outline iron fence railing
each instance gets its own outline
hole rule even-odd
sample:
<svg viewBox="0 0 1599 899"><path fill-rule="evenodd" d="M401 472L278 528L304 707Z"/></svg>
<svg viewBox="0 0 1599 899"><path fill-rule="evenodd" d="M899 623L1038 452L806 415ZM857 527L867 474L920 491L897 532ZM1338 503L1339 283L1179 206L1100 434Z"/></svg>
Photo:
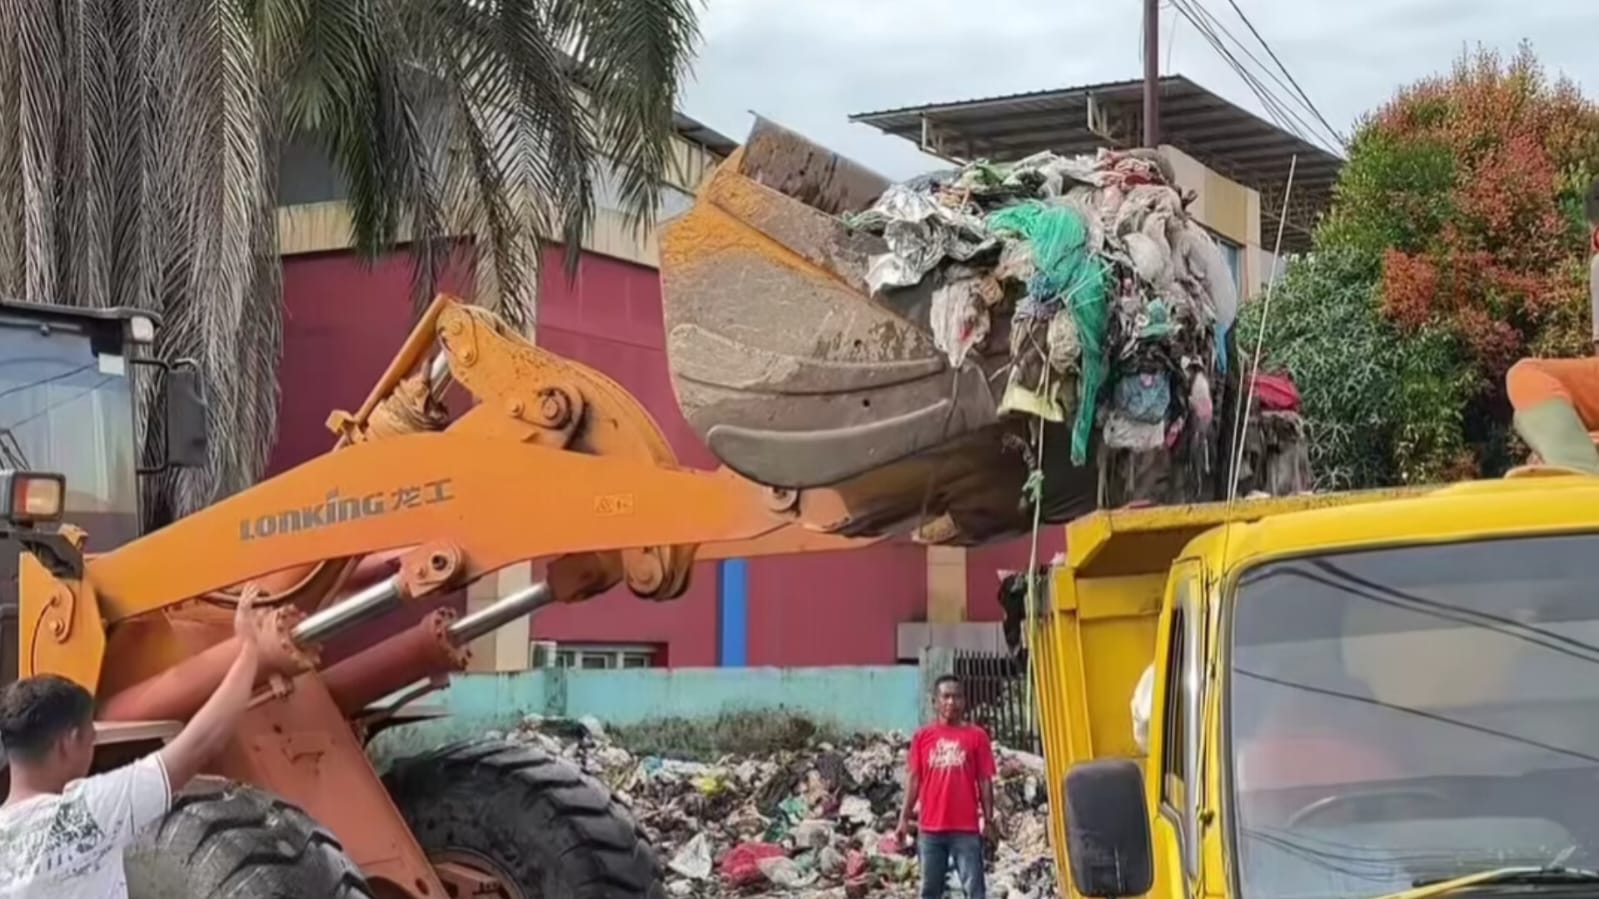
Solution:
<svg viewBox="0 0 1599 899"><path fill-rule="evenodd" d="M1024 662L1009 654L957 650L954 657L954 675L961 680L967 699L970 718L987 730L994 741L1008 748L1035 753L1043 752L1040 731L1029 697L1028 673Z"/></svg>

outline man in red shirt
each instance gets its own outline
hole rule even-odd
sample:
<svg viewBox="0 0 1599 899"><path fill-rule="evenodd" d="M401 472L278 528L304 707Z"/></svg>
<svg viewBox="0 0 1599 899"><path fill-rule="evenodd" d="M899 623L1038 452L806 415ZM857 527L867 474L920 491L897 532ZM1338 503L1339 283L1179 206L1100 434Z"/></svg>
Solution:
<svg viewBox="0 0 1599 899"><path fill-rule="evenodd" d="M919 730L912 739L908 761L908 781L897 833L902 844L908 838L912 814L920 802L919 851L922 878L921 899L944 899L949 867L953 864L967 899L986 899L983 839L997 840L998 830L993 808L993 782L996 767L990 739L982 727L965 722L965 694L959 679L944 675L934 685L934 701L938 721Z"/></svg>

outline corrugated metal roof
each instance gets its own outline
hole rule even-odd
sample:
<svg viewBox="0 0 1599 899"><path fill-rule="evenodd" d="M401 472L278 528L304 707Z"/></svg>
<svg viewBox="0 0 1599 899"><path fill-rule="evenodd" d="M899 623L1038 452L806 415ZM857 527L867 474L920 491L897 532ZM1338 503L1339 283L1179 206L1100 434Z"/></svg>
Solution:
<svg viewBox="0 0 1599 899"><path fill-rule="evenodd" d="M679 112L674 114L674 127L679 135L706 148L712 152L724 158L731 154L738 146L736 142L712 128L685 114Z"/></svg>
<svg viewBox="0 0 1599 899"><path fill-rule="evenodd" d="M849 118L943 155L972 159L1015 160L1045 149L1064 154L1090 153L1100 147L1137 147L1142 135L1142 81L1132 80L863 113ZM1262 244L1269 248L1274 239L1291 159L1298 156L1293 195L1284 236L1285 250L1306 249L1317 217L1327 208L1343 158L1266 121L1179 74L1161 79L1161 139L1224 175L1261 193Z"/></svg>

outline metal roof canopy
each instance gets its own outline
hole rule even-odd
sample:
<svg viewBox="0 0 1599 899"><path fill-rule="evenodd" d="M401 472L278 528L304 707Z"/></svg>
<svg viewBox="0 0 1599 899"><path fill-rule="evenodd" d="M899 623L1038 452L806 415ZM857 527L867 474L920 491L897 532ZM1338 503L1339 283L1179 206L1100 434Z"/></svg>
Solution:
<svg viewBox="0 0 1599 899"><path fill-rule="evenodd" d="M1043 150L1069 155L1093 152L1100 147L1125 148L1140 146L1143 81L1133 80L851 115L850 120L916 143L924 151L949 158L1013 161ZM1269 250L1273 245L1291 160L1298 155L1292 198L1283 237L1284 251L1307 250L1315 222L1330 203L1333 186L1344 159L1266 121L1180 75L1161 78L1160 118L1162 141L1185 152L1213 170L1259 192L1262 228L1261 244Z"/></svg>
<svg viewBox="0 0 1599 899"><path fill-rule="evenodd" d="M704 147L724 159L737 149L738 143L720 132L681 112L675 112L673 118L673 126L677 133L685 139Z"/></svg>

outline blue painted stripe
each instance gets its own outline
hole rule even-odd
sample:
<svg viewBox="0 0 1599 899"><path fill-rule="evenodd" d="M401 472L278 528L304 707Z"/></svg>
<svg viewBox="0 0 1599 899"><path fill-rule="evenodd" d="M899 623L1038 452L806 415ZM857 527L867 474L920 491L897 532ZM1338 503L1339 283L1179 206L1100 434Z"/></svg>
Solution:
<svg viewBox="0 0 1599 899"><path fill-rule="evenodd" d="M719 566L718 591L718 664L725 667L742 667L748 665L748 642L749 634L748 611L748 562L741 559L723 560Z"/></svg>

